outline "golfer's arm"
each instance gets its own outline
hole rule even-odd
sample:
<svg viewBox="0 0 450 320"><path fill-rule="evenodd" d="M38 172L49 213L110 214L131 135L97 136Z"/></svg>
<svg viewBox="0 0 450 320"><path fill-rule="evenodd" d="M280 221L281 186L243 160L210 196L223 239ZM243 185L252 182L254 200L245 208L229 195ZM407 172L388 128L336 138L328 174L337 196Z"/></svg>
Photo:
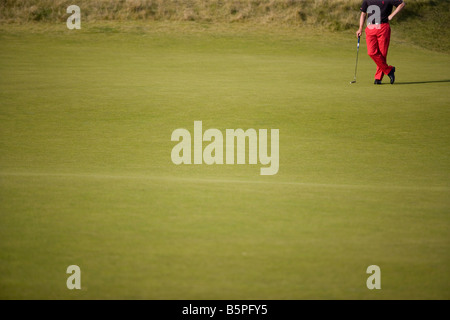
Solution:
<svg viewBox="0 0 450 320"><path fill-rule="evenodd" d="M364 27L364 24L366 19L367 13L363 12L361 12L360 21L359 30L362 31Z"/></svg>
<svg viewBox="0 0 450 320"><path fill-rule="evenodd" d="M405 6L405 2L401 3L398 7L397 6L394 12L389 16L389 20L392 20Z"/></svg>

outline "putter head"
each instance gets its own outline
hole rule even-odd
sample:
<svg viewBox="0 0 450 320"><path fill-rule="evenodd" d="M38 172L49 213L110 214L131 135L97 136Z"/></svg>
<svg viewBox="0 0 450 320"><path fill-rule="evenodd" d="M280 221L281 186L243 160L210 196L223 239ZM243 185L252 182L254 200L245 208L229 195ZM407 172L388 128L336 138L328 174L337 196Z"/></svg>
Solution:
<svg viewBox="0 0 450 320"><path fill-rule="evenodd" d="M350 84L356 83L356 80L352 81L351 80Z"/></svg>

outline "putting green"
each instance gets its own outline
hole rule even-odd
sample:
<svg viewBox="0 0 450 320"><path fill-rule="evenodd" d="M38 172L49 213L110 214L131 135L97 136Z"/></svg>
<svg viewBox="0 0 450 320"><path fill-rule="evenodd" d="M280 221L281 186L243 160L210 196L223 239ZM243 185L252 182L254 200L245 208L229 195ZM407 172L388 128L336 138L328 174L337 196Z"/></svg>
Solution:
<svg viewBox="0 0 450 320"><path fill-rule="evenodd" d="M0 48L0 299L449 299L450 125L450 55L428 51L399 42L393 34L389 61L397 67L397 85L373 86L374 64L366 54L364 41L360 51L357 83L352 85L357 42L352 33L344 34L225 27L214 30L182 24L167 31L160 23L153 28L120 30L110 26L84 26L80 31L54 30L28 32L27 26L1 30ZM276 176L260 176L260 165L173 165L171 133L179 127L193 132L194 120L203 120L203 129L280 129L280 169ZM70 264L81 267L81 290L68 290L66 269ZM368 290L366 268L372 264L381 267L381 290Z"/></svg>

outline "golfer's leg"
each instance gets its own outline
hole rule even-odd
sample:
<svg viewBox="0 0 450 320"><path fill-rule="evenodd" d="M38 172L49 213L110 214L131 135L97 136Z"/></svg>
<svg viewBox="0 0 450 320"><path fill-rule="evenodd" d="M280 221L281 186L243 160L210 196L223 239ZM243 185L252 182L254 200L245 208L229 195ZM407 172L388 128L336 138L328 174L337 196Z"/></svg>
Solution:
<svg viewBox="0 0 450 320"><path fill-rule="evenodd" d="M372 28L367 27L365 31L366 33L366 41L368 54L374 61L377 65L377 72L375 76L375 79L379 80L379 78L377 78L378 68L379 70L377 59L378 61L378 56L380 55L380 51L378 47L378 42L376 30Z"/></svg>
<svg viewBox="0 0 450 320"><path fill-rule="evenodd" d="M380 80L380 82L383 78L384 74L381 68L377 66L377 69L375 74L375 78L376 80Z"/></svg>
<svg viewBox="0 0 450 320"><path fill-rule="evenodd" d="M381 39L381 34L379 31L377 34L377 39L380 56L380 60L385 64L386 62L385 53L384 55L383 49L385 49L380 46L383 41ZM375 79L382 80L383 80L384 74L383 70L379 65L379 63L377 63L377 71L376 69Z"/></svg>
<svg viewBox="0 0 450 320"><path fill-rule="evenodd" d="M382 57L383 65L386 65L388 68L384 70L383 71L380 67L381 77L382 78L384 74L388 74L392 70L392 66L387 65L387 56L390 43L391 30L389 24L383 24L381 27L378 38L378 46Z"/></svg>

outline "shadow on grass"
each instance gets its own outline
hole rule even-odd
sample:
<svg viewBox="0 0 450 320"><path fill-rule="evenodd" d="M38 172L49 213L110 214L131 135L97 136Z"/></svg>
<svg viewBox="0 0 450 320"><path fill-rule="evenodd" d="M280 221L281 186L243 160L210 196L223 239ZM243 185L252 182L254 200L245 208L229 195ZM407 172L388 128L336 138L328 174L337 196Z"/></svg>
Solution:
<svg viewBox="0 0 450 320"><path fill-rule="evenodd" d="M433 81L426 81L408 82L395 82L395 85L404 85L421 84L438 83L446 83L450 82L450 80L435 80Z"/></svg>

